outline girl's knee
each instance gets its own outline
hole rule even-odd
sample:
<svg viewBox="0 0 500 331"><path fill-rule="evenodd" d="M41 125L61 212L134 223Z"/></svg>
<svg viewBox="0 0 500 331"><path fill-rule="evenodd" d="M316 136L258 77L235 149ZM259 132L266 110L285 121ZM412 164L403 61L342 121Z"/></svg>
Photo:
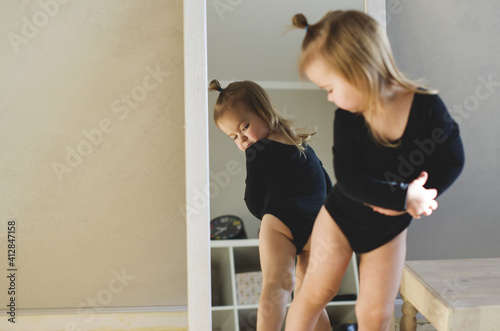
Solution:
<svg viewBox="0 0 500 331"><path fill-rule="evenodd" d="M311 302L318 303L318 305L322 307L332 300L338 292L339 289L334 287L329 284L321 284L317 283L315 284L309 284L313 286L311 286L301 289L301 292L308 293L305 295L309 298Z"/></svg>
<svg viewBox="0 0 500 331"><path fill-rule="evenodd" d="M286 270L282 270L279 272L276 271L272 272L265 272L263 275L263 288L277 289L286 291L291 293L293 291L295 284L295 276L293 271Z"/></svg>
<svg viewBox="0 0 500 331"><path fill-rule="evenodd" d="M262 302L262 304L273 306L276 305L282 305L289 301L291 297L292 292L294 288L294 279L293 274L285 273L279 275L275 275L271 277L264 276L261 297L265 302Z"/></svg>
<svg viewBox="0 0 500 331"><path fill-rule="evenodd" d="M262 290L259 301L259 314L264 317L268 317L273 315L277 311L284 309L285 306L290 300L293 288L293 285L290 285L286 282L277 282L263 282Z"/></svg>

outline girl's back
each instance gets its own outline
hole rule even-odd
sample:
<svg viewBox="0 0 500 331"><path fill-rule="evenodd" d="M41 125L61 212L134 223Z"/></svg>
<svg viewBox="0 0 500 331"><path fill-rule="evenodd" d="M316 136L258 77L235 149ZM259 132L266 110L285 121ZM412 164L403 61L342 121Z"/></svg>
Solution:
<svg viewBox="0 0 500 331"><path fill-rule="evenodd" d="M330 190L332 185L329 177L311 146L307 146L302 153L293 145L285 144L267 139L263 139L253 144L246 150L247 166L247 172L245 198L247 206L254 216L260 219L266 214L272 214L284 222L291 231L299 254L310 235L314 221Z"/></svg>

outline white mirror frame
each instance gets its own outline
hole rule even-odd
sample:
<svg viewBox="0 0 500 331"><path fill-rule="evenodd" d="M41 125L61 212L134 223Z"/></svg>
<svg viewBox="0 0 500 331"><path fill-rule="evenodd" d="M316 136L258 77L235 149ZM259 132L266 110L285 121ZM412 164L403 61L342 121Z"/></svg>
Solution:
<svg viewBox="0 0 500 331"><path fill-rule="evenodd" d="M186 165L186 213L188 284L188 312L189 330L204 331L211 331L211 323L210 240L209 222L210 218L209 207L209 162L208 129L207 35L206 14L206 0L184 0L184 83L185 105L185 143ZM385 0L364 0L365 12L376 18L382 26L386 28L386 7Z"/></svg>

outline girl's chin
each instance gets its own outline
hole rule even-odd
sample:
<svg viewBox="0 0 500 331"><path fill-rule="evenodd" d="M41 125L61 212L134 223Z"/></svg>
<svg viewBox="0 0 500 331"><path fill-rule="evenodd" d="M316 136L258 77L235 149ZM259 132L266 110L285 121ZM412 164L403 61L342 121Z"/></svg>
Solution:
<svg viewBox="0 0 500 331"><path fill-rule="evenodd" d="M245 151L247 150L245 149L247 149L254 143L249 143L245 148L244 146L242 150Z"/></svg>

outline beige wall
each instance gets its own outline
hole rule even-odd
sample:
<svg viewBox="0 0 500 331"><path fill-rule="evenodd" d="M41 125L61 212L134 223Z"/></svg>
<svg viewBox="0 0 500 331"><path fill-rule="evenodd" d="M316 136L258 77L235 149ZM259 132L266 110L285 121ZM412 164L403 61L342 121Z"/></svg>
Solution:
<svg viewBox="0 0 500 331"><path fill-rule="evenodd" d="M86 0L42 0L38 1L3 1L0 22L0 146L0 302L7 303L6 253L7 249L6 233L8 220L16 220L17 308L91 308L141 306L182 306L187 304L185 216L182 210L185 205L182 2L173 0L118 0L108 1Z"/></svg>

